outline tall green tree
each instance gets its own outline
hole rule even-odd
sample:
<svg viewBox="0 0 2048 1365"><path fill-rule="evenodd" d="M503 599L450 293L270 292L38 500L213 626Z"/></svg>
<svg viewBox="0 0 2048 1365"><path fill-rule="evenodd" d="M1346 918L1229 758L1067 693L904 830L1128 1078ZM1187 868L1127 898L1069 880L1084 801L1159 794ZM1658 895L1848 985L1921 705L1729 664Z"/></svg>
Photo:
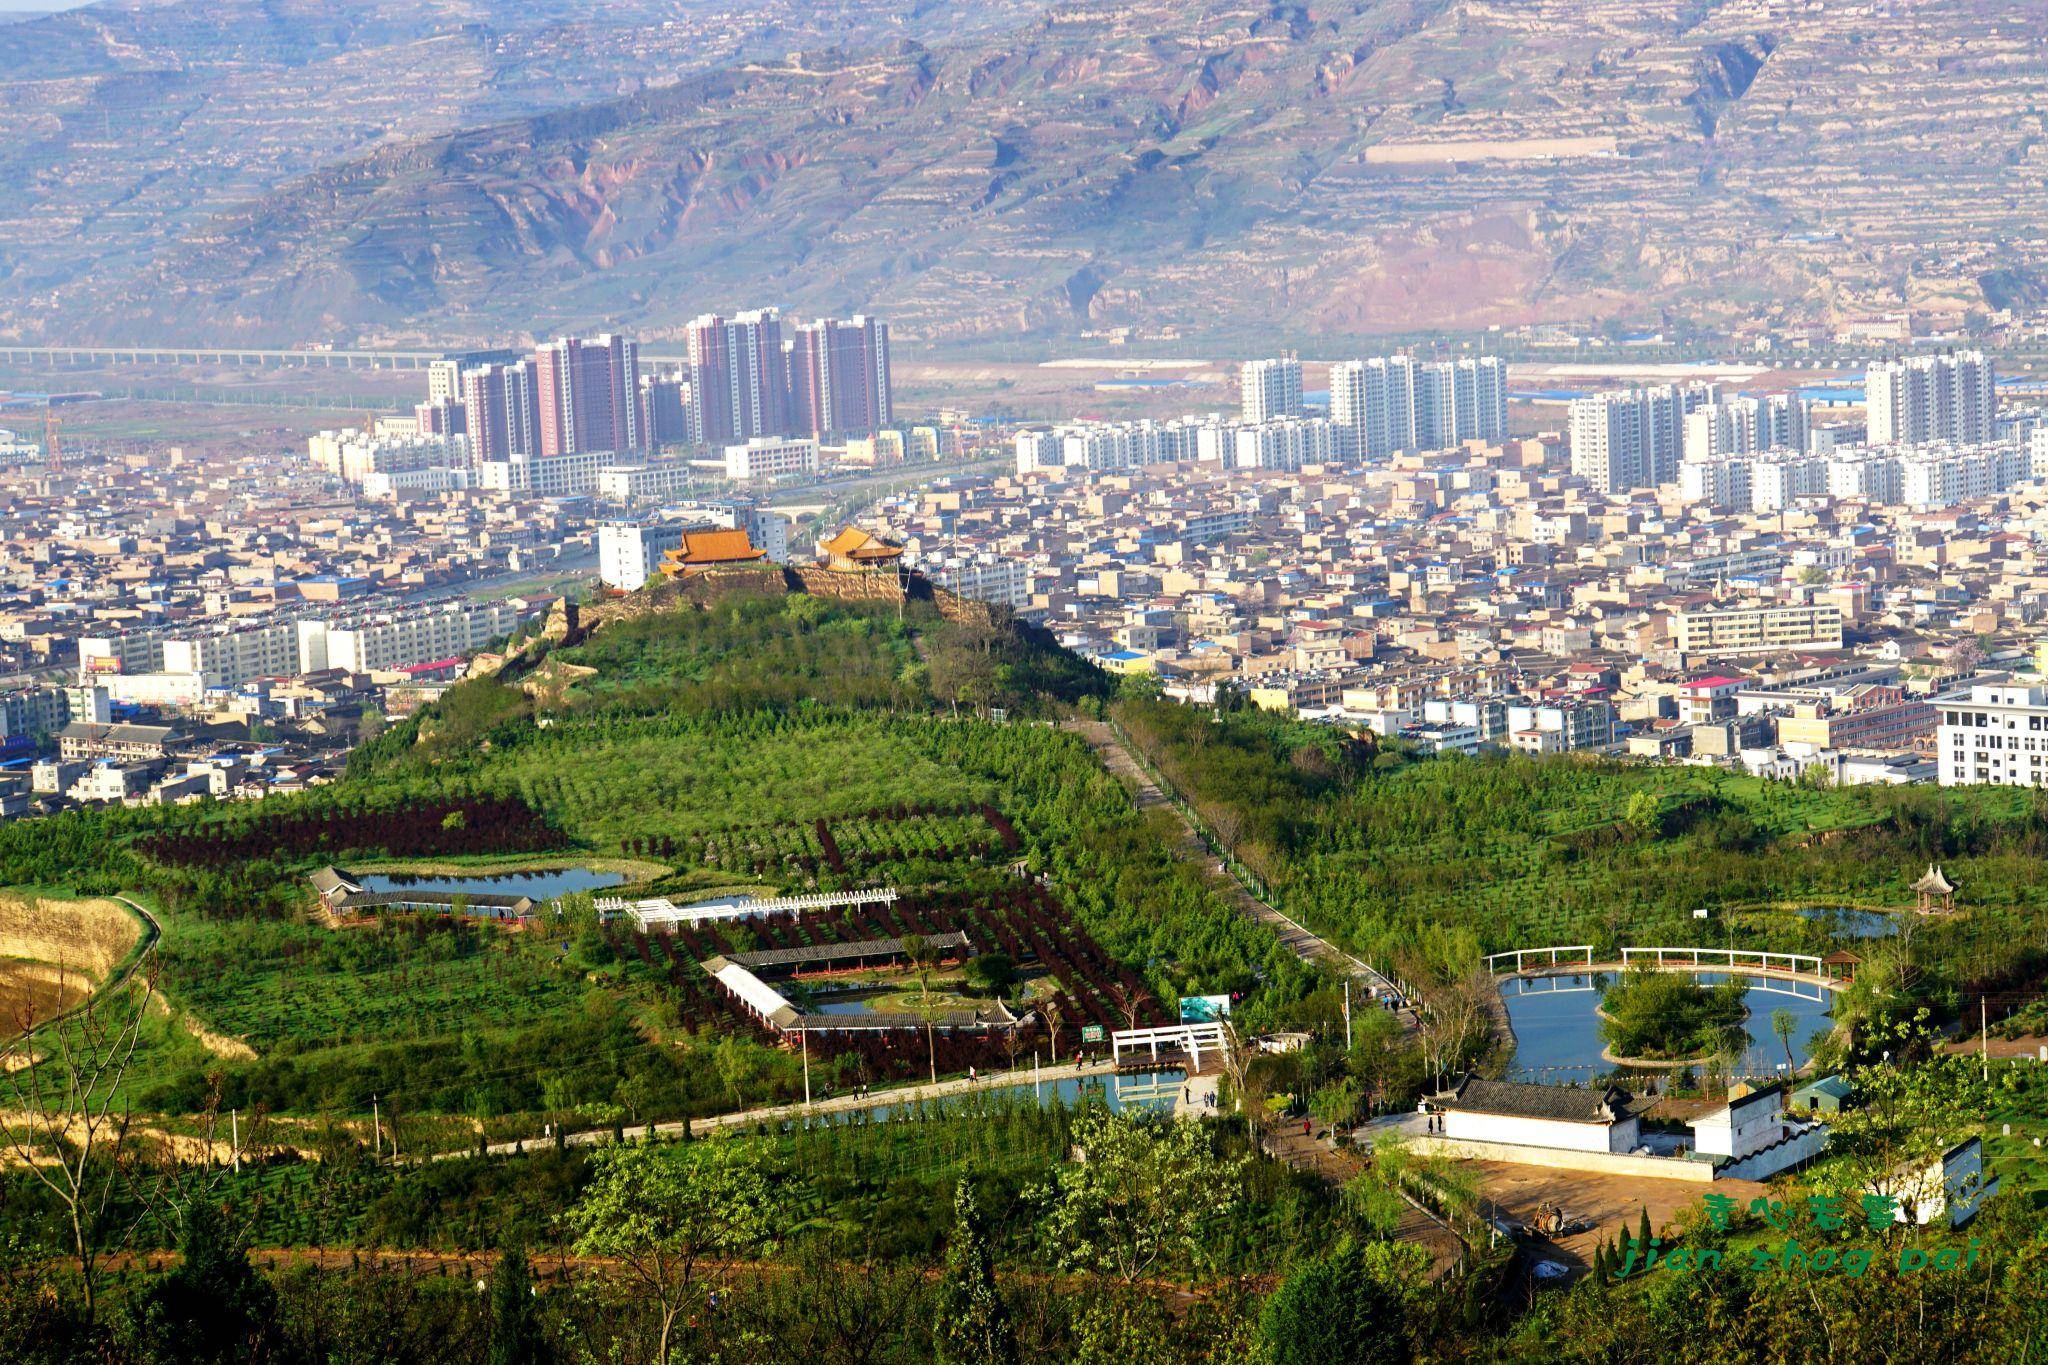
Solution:
<svg viewBox="0 0 2048 1365"><path fill-rule="evenodd" d="M1111 1275L1127 1285L1175 1265L1202 1265L1236 1205L1247 1159L1217 1157L1205 1126L1156 1114L1093 1111L1076 1122L1073 1137L1085 1159L1061 1166L1035 1196L1045 1209L1044 1226L1065 1267Z"/></svg>
<svg viewBox="0 0 2048 1365"><path fill-rule="evenodd" d="M592 1180L567 1216L578 1254L616 1258L653 1299L659 1315L658 1365L670 1360L675 1325L685 1313L706 1302L710 1291L722 1282L727 1260L756 1252L774 1239L771 1188L757 1151L734 1143L705 1142L675 1147L639 1145L607 1147L594 1158Z"/></svg>
<svg viewBox="0 0 2048 1365"><path fill-rule="evenodd" d="M1018 1344L1008 1309L998 1289L994 1269L994 1257L987 1228L970 1181L963 1177L955 1187L955 1229L949 1244L939 1288L935 1332L935 1357L943 1365L1015 1365L1019 1358Z"/></svg>
<svg viewBox="0 0 2048 1365"><path fill-rule="evenodd" d="M147 1365L238 1365L267 1358L272 1348L277 1307L276 1292L249 1262L245 1249L209 1199L195 1198L184 1209L180 1240L181 1263L155 1281L129 1306L128 1317L134 1357Z"/></svg>
<svg viewBox="0 0 2048 1365"><path fill-rule="evenodd" d="M1771 1011L1770 1022L1772 1029L1784 1048L1787 1058L1788 1074L1798 1069L1791 1042L1798 1028L1798 1018L1792 1010L1782 1007Z"/></svg>
<svg viewBox="0 0 2048 1365"><path fill-rule="evenodd" d="M1358 1244L1347 1238L1329 1253L1311 1259L1290 1274L1268 1301L1261 1315L1261 1331L1272 1365L1396 1365L1411 1357L1398 1292L1375 1274Z"/></svg>
<svg viewBox="0 0 2048 1365"><path fill-rule="evenodd" d="M489 1365L550 1365L554 1356L539 1318L535 1288L528 1260L521 1250L513 1246L502 1253L491 1279L491 1336L488 1357Z"/></svg>

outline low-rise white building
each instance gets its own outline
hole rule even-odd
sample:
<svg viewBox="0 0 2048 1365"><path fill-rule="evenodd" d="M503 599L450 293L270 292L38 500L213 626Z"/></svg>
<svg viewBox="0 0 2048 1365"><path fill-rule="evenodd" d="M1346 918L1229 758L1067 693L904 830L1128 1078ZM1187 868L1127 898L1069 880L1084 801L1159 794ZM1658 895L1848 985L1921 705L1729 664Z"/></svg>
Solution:
<svg viewBox="0 0 2048 1365"><path fill-rule="evenodd" d="M1783 1138L1783 1091L1775 1085L1734 1098L1720 1108L1701 1115L1692 1121L1696 1150L1706 1154L1737 1158L1749 1156Z"/></svg>
<svg viewBox="0 0 2048 1365"><path fill-rule="evenodd" d="M639 502L669 498L688 489L698 472L690 465L681 463L640 465L608 465L598 469L594 488L599 497L616 502Z"/></svg>
<svg viewBox="0 0 2048 1365"><path fill-rule="evenodd" d="M145 793L162 766L153 763L121 764L108 761L94 764L74 782L66 793L72 800L84 803L103 803L122 802Z"/></svg>
<svg viewBox="0 0 2048 1365"><path fill-rule="evenodd" d="M565 453L547 457L515 453L505 459L481 461L474 466L476 485L483 490L503 495L526 494L547 497L574 495L593 491L599 470L616 462L617 454L607 451Z"/></svg>
<svg viewBox="0 0 2048 1365"><path fill-rule="evenodd" d="M2040 787L2048 784L2048 687L2013 684L1976 685L1966 691L1941 696L1934 701L1941 718L1937 729L1938 779L1941 786L1988 784Z"/></svg>
<svg viewBox="0 0 2048 1365"><path fill-rule="evenodd" d="M600 578L605 587L628 592L640 589L655 574L664 554L681 546L687 523L677 522L642 524L619 522L601 524L598 533Z"/></svg>
<svg viewBox="0 0 2048 1365"><path fill-rule="evenodd" d="M455 604L417 612L388 614L331 624L326 632L326 666L356 672L396 669L470 655L497 639L510 634L519 624L520 612L513 604L512 603Z"/></svg>
<svg viewBox="0 0 2048 1365"><path fill-rule="evenodd" d="M1998 1190L1999 1181L1984 1172L1981 1139L1973 1137L1953 1146L1931 1160L1899 1169L1891 1178L1874 1183L1869 1192L1898 1200L1896 1221L1921 1227L1945 1218L1949 1227L1961 1226L1976 1215L1983 1200Z"/></svg>
<svg viewBox="0 0 2048 1365"><path fill-rule="evenodd" d="M818 446L816 440L776 437L757 437L744 444L728 445L724 451L726 477L736 481L770 479L802 474L816 474L820 468Z"/></svg>
<svg viewBox="0 0 2048 1365"><path fill-rule="evenodd" d="M950 560L920 567L926 569L933 582L964 597L1016 608L1027 606L1030 599L1030 582L1027 567L1019 560L996 556L966 561Z"/></svg>
<svg viewBox="0 0 2048 1365"><path fill-rule="evenodd" d="M1597 1089L1487 1080L1468 1075L1427 1101L1442 1116L1442 1135L1450 1140L1605 1153L1628 1153L1640 1145L1640 1111L1629 1091L1612 1085Z"/></svg>

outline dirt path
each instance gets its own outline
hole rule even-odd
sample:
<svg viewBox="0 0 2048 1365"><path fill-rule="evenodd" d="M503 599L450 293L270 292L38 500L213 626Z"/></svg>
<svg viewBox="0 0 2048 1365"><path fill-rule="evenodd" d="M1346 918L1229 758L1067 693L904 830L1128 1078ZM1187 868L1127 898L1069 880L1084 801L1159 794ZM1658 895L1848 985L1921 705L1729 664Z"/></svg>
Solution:
<svg viewBox="0 0 2048 1365"><path fill-rule="evenodd" d="M1984 1041L1973 1033L1969 1037L1959 1038L1941 1045L1939 1050L1948 1054L1975 1057L1985 1055L1992 1059L2008 1060L2013 1059L2041 1060L2048 1049L2048 1036L2029 1035L2012 1038L1991 1037Z"/></svg>
<svg viewBox="0 0 2048 1365"><path fill-rule="evenodd" d="M273 1270L307 1266L330 1271L360 1267L406 1267L421 1273L485 1281L500 1258L497 1251L445 1252L431 1250L312 1246L250 1248L247 1257L257 1266ZM580 1276L622 1273L622 1263L617 1258L586 1256L557 1248L528 1250L529 1268L535 1280L564 1282ZM699 1269L709 1279L757 1279L793 1273L796 1267L787 1261L757 1260L706 1263ZM1134 1282L1182 1307L1237 1287L1233 1282L1184 1284L1153 1278ZM133 1269L160 1271L174 1267L183 1259L174 1249L141 1252L125 1252L107 1257L101 1264L109 1273ZM1084 1290L1094 1283L1085 1276L1001 1267L997 1268L998 1279L1039 1285L1054 1284ZM1275 1283L1273 1276L1252 1276L1252 1283L1269 1291ZM936 1280L942 1272L934 1266L920 1271L927 1280ZM861 1266L847 1265L847 1273L861 1274Z"/></svg>
<svg viewBox="0 0 2048 1365"><path fill-rule="evenodd" d="M1163 809L1172 815L1181 832L1174 849L1183 860L1192 864L1240 913L1271 930L1285 947L1306 962L1317 963L1366 984L1373 994L1403 1000L1405 1006L1397 1012L1405 1028L1413 1029L1417 1023L1401 988L1375 968L1319 936L1255 895L1226 865L1215 858L1184 811L1170 799L1106 722L1075 720L1068 727L1081 736L1113 775L1130 788L1139 811Z"/></svg>
<svg viewBox="0 0 2048 1365"><path fill-rule="evenodd" d="M1342 1185L1366 1169L1366 1161L1354 1150L1334 1147L1327 1141L1301 1133L1298 1123L1283 1126L1265 1137L1262 1145L1270 1155L1294 1167L1320 1176L1333 1184ZM1463 1258L1465 1247L1451 1229L1404 1197L1401 1216L1393 1232L1393 1239L1419 1246L1431 1257L1431 1277L1437 1279L1453 1270Z"/></svg>

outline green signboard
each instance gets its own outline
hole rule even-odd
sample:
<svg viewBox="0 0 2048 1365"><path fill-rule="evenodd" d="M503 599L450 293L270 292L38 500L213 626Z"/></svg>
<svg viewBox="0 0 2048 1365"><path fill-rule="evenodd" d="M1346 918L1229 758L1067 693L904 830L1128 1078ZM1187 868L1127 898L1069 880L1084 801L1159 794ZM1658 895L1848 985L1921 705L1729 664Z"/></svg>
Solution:
<svg viewBox="0 0 2048 1365"><path fill-rule="evenodd" d="M1099 1043L1103 1041L1105 1036L1104 1027L1099 1024L1082 1025L1081 1034L1082 1041L1089 1043Z"/></svg>

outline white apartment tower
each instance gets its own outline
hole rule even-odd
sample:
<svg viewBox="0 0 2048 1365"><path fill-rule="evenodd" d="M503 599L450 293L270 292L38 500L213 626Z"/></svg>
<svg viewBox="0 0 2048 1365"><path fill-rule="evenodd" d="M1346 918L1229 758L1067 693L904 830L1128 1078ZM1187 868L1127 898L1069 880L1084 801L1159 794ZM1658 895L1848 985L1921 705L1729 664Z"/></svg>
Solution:
<svg viewBox="0 0 2048 1365"><path fill-rule="evenodd" d="M1299 416L1304 413L1301 363L1298 356L1290 356L1248 361L1243 364L1241 372L1241 403L1243 420L1249 423L1264 423L1277 418Z"/></svg>
<svg viewBox="0 0 2048 1365"><path fill-rule="evenodd" d="M1885 361L1870 365L1866 375L1867 432L1869 444L1916 444L1939 440L1969 443L1990 441L1994 435L1995 377L1992 365L1982 351L1970 351Z"/></svg>
<svg viewBox="0 0 2048 1365"><path fill-rule="evenodd" d="M1334 365L1331 372L1331 418L1353 459L1380 460L1397 450L1412 448L1414 433L1414 361L1404 356L1345 361Z"/></svg>
<svg viewBox="0 0 2048 1365"><path fill-rule="evenodd" d="M1701 460L1730 455L1744 455L1776 450L1805 451L1810 427L1810 406L1806 400L1787 394L1742 395L1697 407L1684 418L1684 457L1688 460Z"/></svg>
<svg viewBox="0 0 2048 1365"><path fill-rule="evenodd" d="M1719 456L1702 459L1689 458L1681 463L1679 480L1682 494L1688 503L1713 511L1745 512L1750 510L1752 499L1752 463L1745 458Z"/></svg>
<svg viewBox="0 0 2048 1365"><path fill-rule="evenodd" d="M1447 448L1471 440L1501 440L1506 434L1506 364L1496 357L1421 363L1403 355L1342 362L1331 368L1331 417L1355 458L1380 459L1395 451Z"/></svg>
<svg viewBox="0 0 2048 1365"><path fill-rule="evenodd" d="M1694 411L1715 401L1718 393L1712 386L1688 385L1613 391L1572 400L1570 415L1572 471L1600 492L1613 493L1677 482L1686 417Z"/></svg>
<svg viewBox="0 0 2048 1365"><path fill-rule="evenodd" d="M1498 440L1505 434L1505 364L1496 357L1427 363L1417 367L1415 397L1415 447L1421 449L1444 449L1473 439Z"/></svg>

